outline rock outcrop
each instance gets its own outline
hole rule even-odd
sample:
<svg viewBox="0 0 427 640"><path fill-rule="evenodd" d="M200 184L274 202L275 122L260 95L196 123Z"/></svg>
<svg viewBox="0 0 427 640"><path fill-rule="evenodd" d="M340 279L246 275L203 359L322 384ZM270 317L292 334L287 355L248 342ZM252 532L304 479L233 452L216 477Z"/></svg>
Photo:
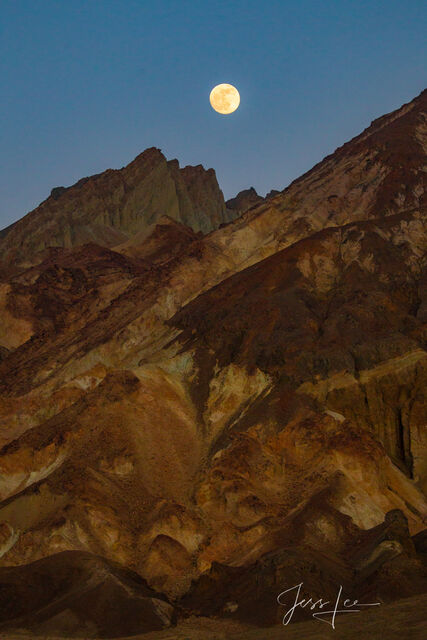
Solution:
<svg viewBox="0 0 427 640"><path fill-rule="evenodd" d="M114 638L125 634L130 635L162 629L173 624L174 609L162 596L149 588L137 574L87 553L75 551L62 553L16 569L0 568L0 634L9 633L14 630L29 633L33 636L56 635L70 637Z"/></svg>
<svg viewBox="0 0 427 640"><path fill-rule="evenodd" d="M226 201L226 206L228 210L235 211L240 215L249 209L263 202L263 201L274 197L280 193L278 190L273 189L263 198L257 193L253 186L250 188L239 192L235 197Z"/></svg>
<svg viewBox="0 0 427 640"><path fill-rule="evenodd" d="M263 198L257 194L256 190L252 186L251 188L241 191L233 198L226 201L226 207L231 210L235 210L243 213L263 200Z"/></svg>
<svg viewBox="0 0 427 640"><path fill-rule="evenodd" d="M22 228L49 212L53 226L63 224L59 205L87 189L102 195L104 184L138 170L140 160L155 155L163 182L165 166L188 218L165 208L166 196L150 171L150 190L159 201L140 228L132 215L119 220L107 240L52 248L44 225L19 248L19 226L3 236L0 249L9 260L0 272L0 563L11 577L35 561L46 562L64 552L85 553L136 572L179 615L223 616L247 624L273 624L281 620L276 598L287 584L305 583L313 596L332 596L341 583L349 594L386 602L426 591L424 542L427 516L426 417L427 207L426 203L427 91L410 103L379 120L283 191L256 202L239 217L204 236L191 217L208 210L211 229L230 214L214 217L220 203L212 177L210 197L202 167L180 169L150 150L126 168L54 193L37 214L23 219ZM100 201L96 195L85 223L93 228Z"/></svg>

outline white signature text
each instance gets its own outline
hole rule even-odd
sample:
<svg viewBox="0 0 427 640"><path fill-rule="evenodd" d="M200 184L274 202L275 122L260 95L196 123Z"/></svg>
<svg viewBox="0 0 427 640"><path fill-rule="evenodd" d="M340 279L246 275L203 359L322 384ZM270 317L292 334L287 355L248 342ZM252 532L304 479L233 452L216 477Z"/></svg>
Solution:
<svg viewBox="0 0 427 640"><path fill-rule="evenodd" d="M303 586L302 582L282 592L277 596L277 601L280 605L289 606L289 608L283 616L283 625L288 625L291 621L295 612L298 608L305 609L313 612L312 617L331 625L334 630L336 614L360 612L365 607L378 606L382 603L361 603L357 600L345 599L341 603L343 588L341 584L336 598L334 602L320 598L314 602L312 598L300 598ZM288 600L287 594L291 594L293 591L294 601L290 606L285 599ZM327 610L323 609L327 606Z"/></svg>

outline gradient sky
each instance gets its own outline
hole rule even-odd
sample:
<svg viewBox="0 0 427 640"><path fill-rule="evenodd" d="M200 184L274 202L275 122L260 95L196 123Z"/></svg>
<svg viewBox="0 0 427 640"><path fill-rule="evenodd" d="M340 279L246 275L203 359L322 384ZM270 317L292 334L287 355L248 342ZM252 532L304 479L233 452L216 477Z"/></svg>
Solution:
<svg viewBox="0 0 427 640"><path fill-rule="evenodd" d="M427 2L423 0L264 0L175 0L0 0L0 228L12 223L47 197L53 187L70 185L82 177L111 168L121 168L147 147L158 146L169 159L177 157L182 165L202 163L206 167L214 167L226 198L252 185L263 195L272 188L280 189L368 125L372 119L393 110L419 93L427 85ZM231 116L214 113L208 101L211 88L222 81L234 84L241 94L241 107Z"/></svg>

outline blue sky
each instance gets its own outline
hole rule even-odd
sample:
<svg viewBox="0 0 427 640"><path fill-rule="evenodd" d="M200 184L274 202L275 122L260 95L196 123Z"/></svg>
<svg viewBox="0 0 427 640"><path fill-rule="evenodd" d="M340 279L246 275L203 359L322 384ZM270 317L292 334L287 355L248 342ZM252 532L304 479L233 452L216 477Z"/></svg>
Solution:
<svg viewBox="0 0 427 640"><path fill-rule="evenodd" d="M252 185L262 194L273 188L280 189L369 124L371 120L415 97L427 84L427 5L426 1L279 0L177 1L155 0L0 0L0 228L9 225L43 200L54 186L70 185L82 177L111 168L121 168L147 147L158 146L169 159L177 157L182 165L202 163L206 167L214 167L226 198ZM211 88L222 81L234 84L241 93L241 107L231 116L221 116L211 109L208 99Z"/></svg>

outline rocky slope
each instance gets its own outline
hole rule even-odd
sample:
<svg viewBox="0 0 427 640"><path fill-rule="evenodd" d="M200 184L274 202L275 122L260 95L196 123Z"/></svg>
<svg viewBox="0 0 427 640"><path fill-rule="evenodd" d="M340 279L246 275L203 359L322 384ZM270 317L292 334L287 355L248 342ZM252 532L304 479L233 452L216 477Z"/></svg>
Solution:
<svg viewBox="0 0 427 640"><path fill-rule="evenodd" d="M249 625L276 624L282 617L275 598L285 588L303 581L314 597L332 597L341 583L352 597L386 601L427 591L423 544L427 518L426 488L426 216L427 91L410 103L377 121L282 192L257 202L238 218L203 236L166 209L119 235L77 246L47 248L52 236L26 234L29 254L23 262L16 229L4 236L0 249L10 260L3 267L0 285L0 546L5 576L24 575L18 567L69 552L92 554L95 567L102 557L137 573L151 590L175 607L165 622L191 615L227 617ZM197 169L179 170L193 201L205 206ZM89 197L82 201L90 226L99 206ZM102 184L92 179L75 188L80 196ZM50 212L54 226L64 211L57 204ZM96 623L91 632L78 609L84 634L100 633ZM154 181L151 202L164 195ZM16 629L14 613L2 623Z"/></svg>
<svg viewBox="0 0 427 640"><path fill-rule="evenodd" d="M59 635L72 637L76 635L86 634L109 638L162 629L172 623L173 607L165 601L164 597L149 588L137 574L87 553L75 551L62 553L16 569L0 568L0 582L2 586L0 597L0 634L4 621L7 630L12 629L29 631L35 636L54 633Z"/></svg>
<svg viewBox="0 0 427 640"><path fill-rule="evenodd" d="M69 188L59 187L52 189L50 197L22 219L0 233L0 260L20 262L29 260L35 253L49 247L71 247L93 242L110 248L142 231L165 215L194 229L205 233L232 219L237 214L227 209L213 169L206 170L200 165L180 168L177 160L167 161L159 149L152 148L146 150L121 170L108 170L100 174L80 180Z"/></svg>

